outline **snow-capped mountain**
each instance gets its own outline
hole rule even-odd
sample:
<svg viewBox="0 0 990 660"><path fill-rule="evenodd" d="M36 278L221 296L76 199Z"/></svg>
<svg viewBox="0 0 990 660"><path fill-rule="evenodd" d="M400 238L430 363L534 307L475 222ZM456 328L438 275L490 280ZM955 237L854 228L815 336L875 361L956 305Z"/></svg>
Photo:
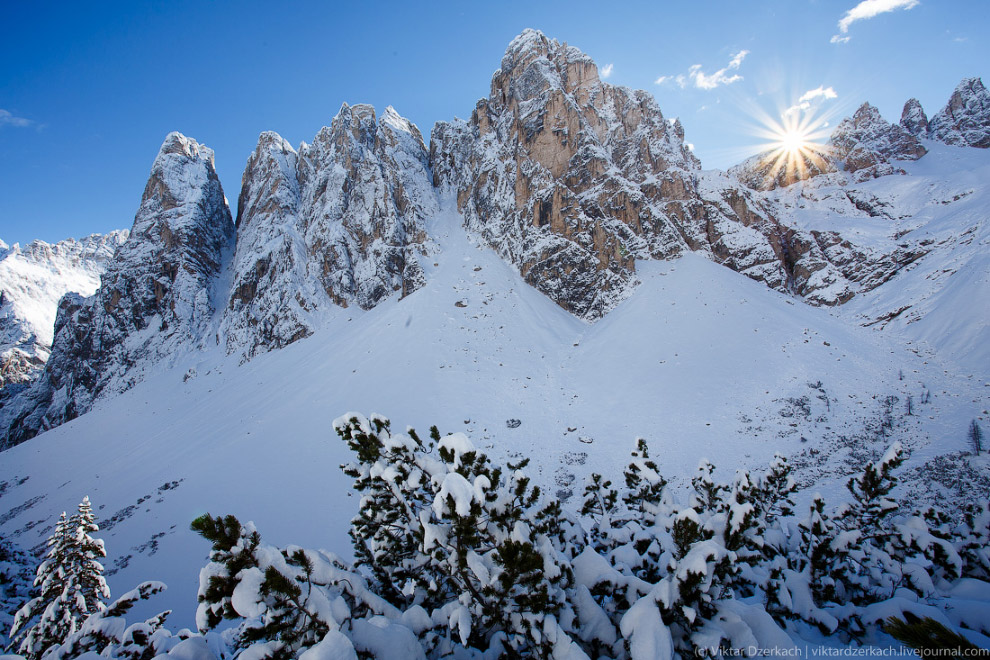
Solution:
<svg viewBox="0 0 990 660"><path fill-rule="evenodd" d="M347 410L385 413L397 426L460 430L498 459L532 458L533 481L575 510L590 472L618 479L638 436L647 437L664 474L679 488L704 455L725 474L738 467L765 466L778 451L791 457L805 508L813 488L842 499L846 479L899 439L910 453L900 496L921 501L943 498L959 508L990 486L985 462L964 455L967 424L987 418L990 332L983 300L990 298L989 151L934 141L919 104L897 126L866 104L832 136L836 157L806 180L759 187L734 172L705 171L686 145L682 126L664 117L651 95L602 83L592 59L529 29L512 42L470 120L437 123L428 153L418 129L393 110L346 104L312 142L295 149L274 132L263 133L246 166L234 223L207 148L181 134L169 134L156 161L133 227L91 298L69 295L60 302L52 355L37 383L0 409L8 448L0 465L0 534L39 550L55 514L87 494L101 510L115 592L151 577L172 585L163 600L190 627L206 544L187 529L192 518L207 511L253 519L271 542L323 547L349 557L346 528L358 505L337 467L351 456L329 426ZM959 134L974 135L979 84L971 83L953 112Z"/></svg>
<svg viewBox="0 0 990 660"><path fill-rule="evenodd" d="M12 384L30 382L38 375L50 353L58 299L70 291L90 296L99 286L99 279L118 246L127 239L127 231L115 231L104 235L95 234L78 240L70 239L51 244L36 240L23 247L16 244L10 248L0 240L0 389Z"/></svg>
<svg viewBox="0 0 990 660"><path fill-rule="evenodd" d="M186 350L218 344L246 359L311 335L335 307L369 309L394 293L404 297L424 284L421 258L432 248L425 225L445 196L455 200L467 231L479 237L517 268L525 281L580 318L598 320L635 290L637 261L671 258L691 250L779 291L795 293L811 304L837 305L878 286L929 251L929 240L862 241L856 233L795 221L794 205L771 193L749 190L746 168L705 172L687 147L679 122L665 120L651 95L602 83L592 60L578 50L527 29L509 45L487 99L480 100L469 122L438 123L428 155L419 130L389 107L379 121L370 105L343 106L330 125L297 151L275 133L263 133L244 171L235 230L212 164L212 151L177 133L168 136L156 161L130 236L94 299L68 298L61 305L55 353L38 385L0 411L8 446L87 411L102 392L119 393ZM891 216L883 199L852 185L904 169L891 165L921 158L927 150L906 128L887 122L866 103L830 138L829 167L820 167L816 185L838 185L844 193L829 196L828 211L836 216ZM960 85L948 107L973 108L979 104L979 80Z"/></svg>
<svg viewBox="0 0 990 660"><path fill-rule="evenodd" d="M334 305L370 308L394 293L407 295L425 283L417 256L429 251L424 222L437 212L437 202L431 186L427 151L417 128L389 107L378 122L371 105L343 106L328 128L322 130L311 145L303 144L298 153L276 133L263 133L245 170L238 208L237 241L230 297L219 331L228 350L250 357L260 351L282 347L314 332L321 314Z"/></svg>
<svg viewBox="0 0 990 660"><path fill-rule="evenodd" d="M175 132L167 137L153 165L133 227L103 273L99 290L87 299L77 294L66 295L59 303L52 353L39 379L21 396L0 409L0 416L8 425L8 443L15 443L87 411L98 395L120 393L141 378L143 371L168 362L180 350L195 349L210 330L215 310L221 306L218 277L233 248L234 225L213 164L213 151Z"/></svg>
<svg viewBox="0 0 990 660"><path fill-rule="evenodd" d="M838 162L843 170L852 174L855 182L895 173L902 174L904 171L890 162L916 160L927 154L927 150L914 135L900 125L887 122L880 114L878 109L865 102L851 118L844 119L836 128L829 140L829 154L834 161Z"/></svg>

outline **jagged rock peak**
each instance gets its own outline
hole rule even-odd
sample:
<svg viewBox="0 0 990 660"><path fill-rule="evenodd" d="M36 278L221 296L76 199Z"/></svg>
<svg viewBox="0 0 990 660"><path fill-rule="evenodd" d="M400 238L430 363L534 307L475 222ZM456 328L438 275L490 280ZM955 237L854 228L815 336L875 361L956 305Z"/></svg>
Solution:
<svg viewBox="0 0 990 660"><path fill-rule="evenodd" d="M929 137L951 145L990 148L990 94L979 77L963 79L957 86L945 107L931 118L929 125Z"/></svg>
<svg viewBox="0 0 990 660"><path fill-rule="evenodd" d="M406 296L426 282L417 255L429 250L425 221L437 212L438 206L431 182L427 152L419 129L389 106L379 119L372 105L344 103L330 125L320 130L312 144L303 144L297 152L275 133L263 133L245 169L239 201L237 250L233 262L233 283L219 332L229 352L240 352L246 359L261 351L279 348L313 333L320 316L336 306L369 309L396 292Z"/></svg>
<svg viewBox="0 0 990 660"><path fill-rule="evenodd" d="M439 122L432 131L430 160L436 187L455 198L467 226L518 268L525 279L566 309L591 321L603 315L632 290L636 258L671 256L688 243L673 217L696 218L699 214L695 177L701 165L684 142L683 126L664 118L651 94L602 83L594 62L579 50L549 39L537 30L526 30L511 42L492 80L490 96L478 102L469 122Z"/></svg>
<svg viewBox="0 0 990 660"><path fill-rule="evenodd" d="M919 100L915 98L911 98L905 103L900 121L900 125L909 133L917 138L927 137L928 133L929 124L927 116Z"/></svg>
<svg viewBox="0 0 990 660"><path fill-rule="evenodd" d="M171 363L182 351L199 346L206 337L217 305L217 280L226 256L233 250L235 228L214 165L213 151L178 133L168 134L155 160L129 237L118 249L102 275L100 289L90 298L68 293L59 303L51 355L41 376L24 396L0 410L0 429L6 431L0 445L16 443L86 412L100 394L122 392L141 380L146 370Z"/></svg>
<svg viewBox="0 0 990 660"><path fill-rule="evenodd" d="M571 95L582 88L590 88L600 82L597 66L591 58L577 49L548 38L538 30L526 29L510 43L503 57L500 70L493 74L490 101L497 102L501 99L514 98L521 102L535 98L548 89L559 89Z"/></svg>
<svg viewBox="0 0 990 660"><path fill-rule="evenodd" d="M926 154L927 150L917 138L900 125L892 124L883 119L878 109L868 103L864 103L851 118L844 119L836 128L829 140L832 158L860 181L893 173L903 173L903 170L891 164L890 160L916 160Z"/></svg>

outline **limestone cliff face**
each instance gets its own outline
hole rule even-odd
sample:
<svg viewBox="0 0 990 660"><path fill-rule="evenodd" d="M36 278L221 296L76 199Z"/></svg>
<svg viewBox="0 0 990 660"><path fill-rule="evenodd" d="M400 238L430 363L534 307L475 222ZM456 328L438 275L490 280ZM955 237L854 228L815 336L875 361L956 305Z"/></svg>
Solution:
<svg viewBox="0 0 990 660"><path fill-rule="evenodd" d="M311 145L303 145L298 153L276 133L263 133L245 169L239 203L237 248L233 263L233 281L220 332L229 352L239 352L248 357L262 351L281 347L313 333L320 313L333 306L370 308L392 295L404 296L422 286L425 280L417 256L429 248L424 224L438 209L430 178L427 152L419 130L389 107L379 121L371 105L344 105L329 127L322 129Z"/></svg>
<svg viewBox="0 0 990 660"><path fill-rule="evenodd" d="M6 444L13 444L75 417L90 409L94 398L105 392L123 392L141 378L142 370L170 359L180 348L195 347L206 333L217 302L217 281L225 257L233 248L234 226L214 165L212 151L179 133L169 134L156 157L131 233L107 265L98 291L89 298L70 293L59 303L51 356L40 378L21 400L12 402L0 411L0 428L8 429Z"/></svg>

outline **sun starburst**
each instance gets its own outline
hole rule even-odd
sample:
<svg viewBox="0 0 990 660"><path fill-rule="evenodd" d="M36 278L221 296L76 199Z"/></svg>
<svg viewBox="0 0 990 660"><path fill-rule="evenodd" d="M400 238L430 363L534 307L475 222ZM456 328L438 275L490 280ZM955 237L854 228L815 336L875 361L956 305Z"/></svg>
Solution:
<svg viewBox="0 0 990 660"><path fill-rule="evenodd" d="M764 170L767 183L775 182L779 185L787 185L796 181L805 179L817 172L826 171L829 167L827 158L828 148L823 141L827 134L827 122L808 113L796 111L782 113L779 120L766 116L762 120L757 134L768 141L760 147L764 155L760 160L760 170Z"/></svg>

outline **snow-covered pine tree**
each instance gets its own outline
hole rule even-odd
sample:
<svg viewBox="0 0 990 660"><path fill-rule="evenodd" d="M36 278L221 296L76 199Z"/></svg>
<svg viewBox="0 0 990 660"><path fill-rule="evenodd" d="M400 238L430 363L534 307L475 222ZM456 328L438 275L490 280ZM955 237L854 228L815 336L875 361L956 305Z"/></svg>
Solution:
<svg viewBox="0 0 990 660"><path fill-rule="evenodd" d="M599 553L605 553L613 548L616 537L613 530L613 521L617 513L618 493L612 486L612 481L605 479L601 474L593 473L588 477L584 490L584 500L580 511L581 515L591 519L588 531L589 540Z"/></svg>
<svg viewBox="0 0 990 660"><path fill-rule="evenodd" d="M573 643L556 620L566 601L566 591L573 579L569 562L558 542L564 535L558 502L543 503L539 490L522 471L528 461L508 465L508 474L504 474L461 433L440 438L438 455L445 471L432 479L435 496L428 521L424 549L433 558L433 566L455 586L454 598L448 603L450 627L463 645L492 650L500 648L507 657L549 657L556 647L570 647Z"/></svg>
<svg viewBox="0 0 990 660"><path fill-rule="evenodd" d="M163 624L170 611L163 612L145 621L128 625L124 616L135 604L165 590L164 583L148 581L142 584L119 598L106 608L90 616L81 627L61 644L49 650L45 655L45 660L67 660L88 653L98 654L104 658L120 660L147 660L166 653L173 647L194 636L187 631L179 636L173 635ZM212 660L217 656L207 648L205 640L198 636L197 640L189 645L182 657L192 660Z"/></svg>
<svg viewBox="0 0 990 660"><path fill-rule="evenodd" d="M890 555L889 541L896 532L889 519L898 510L898 503L889 496L898 481L892 472L907 459L900 443L895 442L879 460L868 462L860 476L848 479L847 487L853 497L852 501L837 510L834 519L839 532L831 543L833 572L837 585L837 596L843 601L862 606L888 598L902 579L899 565Z"/></svg>
<svg viewBox="0 0 990 660"><path fill-rule="evenodd" d="M966 513L964 521L956 533L958 540L956 545L963 562L963 576L990 581L990 502L984 502L980 505L971 507Z"/></svg>
<svg viewBox="0 0 990 660"><path fill-rule="evenodd" d="M664 489L668 482L660 473L656 462L650 459L649 448L644 438L637 438L637 449L631 453L632 460L623 473L628 492L623 498L623 502L632 514L642 519L648 517L652 523L661 512Z"/></svg>
<svg viewBox="0 0 990 660"><path fill-rule="evenodd" d="M801 619L816 626L825 634L833 634L839 625L838 619L823 608L835 604L836 592L833 572L836 559L831 547L837 531L826 510L826 503L821 494L816 493L812 499L807 517L798 523L796 534L789 538L786 551L771 560L766 592L766 609L779 623L789 619Z"/></svg>
<svg viewBox="0 0 990 660"><path fill-rule="evenodd" d="M21 604L29 600L36 569L34 558L15 544L4 539L0 538L0 648L5 648L7 644L6 633L10 631L15 615Z"/></svg>
<svg viewBox="0 0 990 660"><path fill-rule="evenodd" d="M215 517L207 514L192 522L192 529L211 542L210 563L201 570L196 622L201 634L211 631L224 619L240 621L233 642L235 653L256 659L289 660L329 640L343 657L356 657L352 640L367 618L382 614L392 621L399 619L399 611L369 589L366 580L335 556L298 547L278 548L265 544L252 523L241 524L234 516ZM406 640L416 649L420 648L409 630L405 630Z"/></svg>
<svg viewBox="0 0 990 660"><path fill-rule="evenodd" d="M11 647L32 660L39 658L51 647L59 645L79 629L88 617L105 609L105 600L111 596L103 574L103 567L98 558L107 556L102 541L89 535L98 530L88 497L84 497L76 514L68 518L63 511L48 542L49 551L45 559L38 568L34 584L40 591L40 595L27 603L17 612L11 631Z"/></svg>
<svg viewBox="0 0 990 660"><path fill-rule="evenodd" d="M426 569L430 558L421 551L424 539L420 513L428 509L434 498L429 486L431 474L422 468L423 458L439 440L439 432L434 426L431 430L431 445L429 450L412 428L406 435L392 434L389 420L373 414L367 420L356 416L341 418L335 422L335 431L356 455L358 462L341 467L346 474L355 479L354 488L362 494L358 515L352 520L350 529L357 565L367 567L374 577L377 592L398 608L420 603L428 608L438 606L447 590L443 579L439 582Z"/></svg>

